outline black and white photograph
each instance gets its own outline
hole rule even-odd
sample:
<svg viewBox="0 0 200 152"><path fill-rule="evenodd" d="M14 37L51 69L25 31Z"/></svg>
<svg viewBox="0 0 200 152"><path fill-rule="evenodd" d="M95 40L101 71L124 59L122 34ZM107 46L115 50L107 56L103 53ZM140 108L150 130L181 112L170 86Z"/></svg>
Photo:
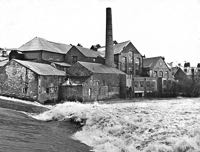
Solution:
<svg viewBox="0 0 200 152"><path fill-rule="evenodd" d="M200 0L0 0L0 152L200 152Z"/></svg>

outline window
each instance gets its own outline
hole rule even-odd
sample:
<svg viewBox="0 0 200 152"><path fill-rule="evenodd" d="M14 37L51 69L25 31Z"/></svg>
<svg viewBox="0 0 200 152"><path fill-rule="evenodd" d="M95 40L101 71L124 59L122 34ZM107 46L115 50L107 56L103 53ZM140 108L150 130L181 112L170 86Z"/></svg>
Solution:
<svg viewBox="0 0 200 152"><path fill-rule="evenodd" d="M187 72L187 69L185 67L184 72L188 73Z"/></svg>
<svg viewBox="0 0 200 152"><path fill-rule="evenodd" d="M146 84L147 87L150 87L150 81L147 81Z"/></svg>
<svg viewBox="0 0 200 152"><path fill-rule="evenodd" d="M134 85L137 89L138 85L138 81L135 81L134 84Z"/></svg>
<svg viewBox="0 0 200 152"><path fill-rule="evenodd" d="M78 61L78 57L76 56L72 56L72 63L76 63Z"/></svg>
<svg viewBox="0 0 200 152"><path fill-rule="evenodd" d="M169 77L169 74L167 70L165 73L166 78L167 77Z"/></svg>
<svg viewBox="0 0 200 152"><path fill-rule="evenodd" d="M144 87L144 81L140 81L140 87Z"/></svg>
<svg viewBox="0 0 200 152"><path fill-rule="evenodd" d="M150 86L151 89L154 89L156 85L157 84L153 81L151 81Z"/></svg>
<svg viewBox="0 0 200 152"><path fill-rule="evenodd" d="M159 71L159 77L163 77L163 71Z"/></svg>
<svg viewBox="0 0 200 152"><path fill-rule="evenodd" d="M157 71L154 71L154 77L157 77L158 76Z"/></svg>
<svg viewBox="0 0 200 152"><path fill-rule="evenodd" d="M22 88L22 93L26 94L28 89L28 87L24 87L26 88Z"/></svg>
<svg viewBox="0 0 200 152"><path fill-rule="evenodd" d="M163 80L163 85L165 85L166 87L167 81L165 80Z"/></svg>
<svg viewBox="0 0 200 152"><path fill-rule="evenodd" d="M26 81L25 84L24 88L22 88L22 93L26 94L28 90L28 83Z"/></svg>
<svg viewBox="0 0 200 152"><path fill-rule="evenodd" d="M121 70L126 73L127 71L127 58L126 57L122 57L121 63L122 61L121 66Z"/></svg>
<svg viewBox="0 0 200 152"><path fill-rule="evenodd" d="M192 68L191 71L192 74L194 74L194 68Z"/></svg>
<svg viewBox="0 0 200 152"><path fill-rule="evenodd" d="M91 96L91 88L89 88L88 93L89 96Z"/></svg>
<svg viewBox="0 0 200 152"><path fill-rule="evenodd" d="M46 89L46 93L49 94L49 90L51 89L47 88Z"/></svg>

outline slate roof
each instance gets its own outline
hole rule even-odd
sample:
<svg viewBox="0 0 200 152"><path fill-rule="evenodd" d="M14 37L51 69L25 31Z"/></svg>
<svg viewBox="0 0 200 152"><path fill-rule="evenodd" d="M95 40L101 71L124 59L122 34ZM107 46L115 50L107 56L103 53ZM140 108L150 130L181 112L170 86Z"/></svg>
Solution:
<svg viewBox="0 0 200 152"><path fill-rule="evenodd" d="M1 57L0 55L0 61L8 60L8 57Z"/></svg>
<svg viewBox="0 0 200 152"><path fill-rule="evenodd" d="M160 56L156 57L146 58L143 59L143 65L145 68L149 67L147 68L153 69L156 64L160 58L161 59L163 58Z"/></svg>
<svg viewBox="0 0 200 152"><path fill-rule="evenodd" d="M91 57L95 58L101 55L100 54L100 53L96 51L86 48L79 46L73 46L76 48L85 56L87 57Z"/></svg>
<svg viewBox="0 0 200 152"><path fill-rule="evenodd" d="M115 68L108 67L102 64L96 63L86 62L82 62L78 61L79 65L80 64L93 73L108 73L112 74L110 73L119 74L125 74L125 73Z"/></svg>
<svg viewBox="0 0 200 152"><path fill-rule="evenodd" d="M49 41L39 37L36 37L26 43L17 49L20 51L24 52L31 51L35 51L42 50L52 52L54 53L65 54L70 50L72 46L70 45L59 43Z"/></svg>
<svg viewBox="0 0 200 152"><path fill-rule="evenodd" d="M178 71L185 75L186 76L185 72L179 67L172 67L171 69L172 75L176 75L176 74Z"/></svg>
<svg viewBox="0 0 200 152"><path fill-rule="evenodd" d="M65 67L70 67L71 65L67 63L63 62L52 62L55 64Z"/></svg>
<svg viewBox="0 0 200 152"><path fill-rule="evenodd" d="M179 69L179 67L172 67L171 69L172 75L175 75L176 73Z"/></svg>
<svg viewBox="0 0 200 152"><path fill-rule="evenodd" d="M126 42L116 43L118 44L113 44L113 45L114 54L120 54L126 46L129 46L127 45L131 43L131 41L124 41ZM98 50L104 58L105 54L105 46L101 47L98 49ZM140 54L138 50L133 46L134 48L134 53L136 54Z"/></svg>
<svg viewBox="0 0 200 152"><path fill-rule="evenodd" d="M2 67L8 63L9 62L8 58L7 60L0 61L0 67Z"/></svg>
<svg viewBox="0 0 200 152"><path fill-rule="evenodd" d="M39 75L54 76L52 75L59 76L64 76L66 75L64 71L59 70L48 64L38 63L29 61L25 61L14 59L13 60L22 65L31 70Z"/></svg>

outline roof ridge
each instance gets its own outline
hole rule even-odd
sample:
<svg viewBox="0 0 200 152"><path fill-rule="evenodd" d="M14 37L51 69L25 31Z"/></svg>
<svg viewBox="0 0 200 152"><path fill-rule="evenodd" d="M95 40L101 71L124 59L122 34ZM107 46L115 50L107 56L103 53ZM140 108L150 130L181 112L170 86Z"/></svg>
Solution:
<svg viewBox="0 0 200 152"><path fill-rule="evenodd" d="M121 42L120 42L114 45L113 46L124 43L132 42L129 40ZM105 48L105 46L100 46L102 47L98 47L101 48Z"/></svg>

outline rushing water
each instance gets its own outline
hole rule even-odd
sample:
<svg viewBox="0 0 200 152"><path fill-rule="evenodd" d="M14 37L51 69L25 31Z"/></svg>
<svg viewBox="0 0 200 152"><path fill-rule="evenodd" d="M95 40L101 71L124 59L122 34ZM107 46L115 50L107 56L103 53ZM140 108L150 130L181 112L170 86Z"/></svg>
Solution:
<svg viewBox="0 0 200 152"><path fill-rule="evenodd" d="M40 120L47 121L54 120L65 121L69 119L79 122L83 125L82 129L74 134L75 138L92 147L95 152L200 152L200 98L178 98L168 99L170 98L160 100L156 99L150 100L141 100L137 102L133 101L120 101L120 103L116 102L111 104L88 103L86 104L65 102L65 103L57 105L49 110L37 115L33 115L33 118Z"/></svg>
<svg viewBox="0 0 200 152"><path fill-rule="evenodd" d="M92 150L96 152L162 152L199 152L200 148L200 98L184 98L143 100L118 101L111 104L99 103L85 103L67 102L49 107L30 105L30 102L25 105L19 104L18 102L8 103L8 101L4 101L0 97L0 107L5 107L0 109L0 152L82 152L86 152ZM69 122L69 119L79 123L84 127L78 129L78 126ZM19 110L23 110L26 114L19 112ZM78 141L80 141L86 144L83 144Z"/></svg>
<svg viewBox="0 0 200 152"><path fill-rule="evenodd" d="M74 132L78 130L77 126L72 124L69 122L60 122L56 121L46 122L39 121L29 117L23 113L3 108L0 108L0 152L86 152L90 151L90 148L84 144L83 144L78 141L72 139L71 137Z"/></svg>

